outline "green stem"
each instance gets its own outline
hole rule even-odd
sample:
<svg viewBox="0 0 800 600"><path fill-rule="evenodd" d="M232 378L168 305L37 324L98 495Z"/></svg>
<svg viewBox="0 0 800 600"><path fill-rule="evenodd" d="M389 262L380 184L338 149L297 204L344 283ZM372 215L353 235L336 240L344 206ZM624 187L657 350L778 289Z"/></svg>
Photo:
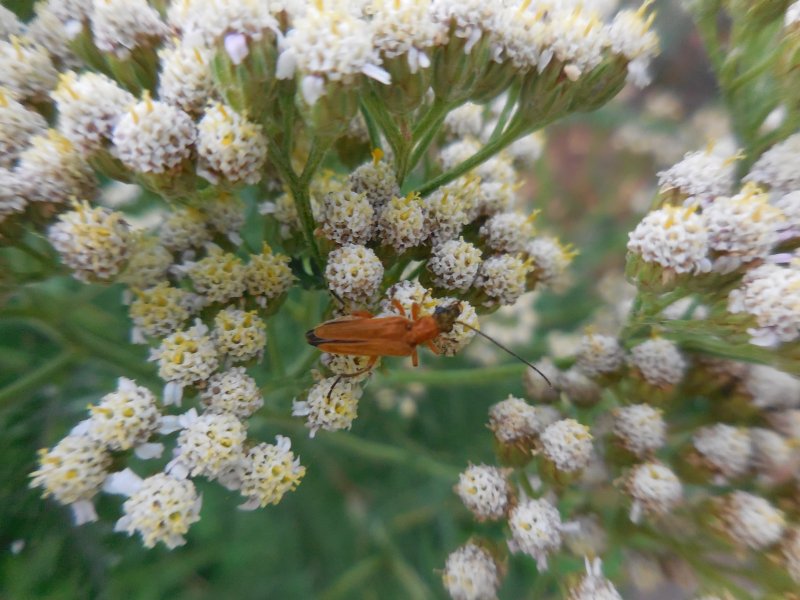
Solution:
<svg viewBox="0 0 800 600"><path fill-rule="evenodd" d="M322 444L339 449L365 459L370 459L378 462L399 464L431 476L455 482L460 474L460 469L414 451L410 451L403 448L360 438L346 432L335 432L319 431L316 437ZM307 433L307 428L298 420L273 414L269 414L264 417L268 424L277 425L284 429L293 430L296 434ZM253 417L264 415L263 409Z"/></svg>
<svg viewBox="0 0 800 600"><path fill-rule="evenodd" d="M489 139L492 140L496 139L501 134L507 123L512 111L516 105L520 93L521 85L519 81L515 81L510 88L508 93L508 97L499 117L496 125Z"/></svg>
<svg viewBox="0 0 800 600"><path fill-rule="evenodd" d="M155 369L147 361L143 352L133 352L120 345L119 342L105 339L94 333L74 328L65 327L64 333L66 338L84 350L94 358L109 363L121 371L123 375L137 375L149 380L155 380Z"/></svg>
<svg viewBox="0 0 800 600"><path fill-rule="evenodd" d="M367 109L362 99L360 106L360 111L365 121L372 149L381 148L381 142L379 129L374 119Z"/></svg>
<svg viewBox="0 0 800 600"><path fill-rule="evenodd" d="M16 400L28 393L44 385L49 382L62 371L72 364L76 357L74 351L66 349L39 367L23 375L11 383L0 390L0 407L4 407L10 401Z"/></svg>
<svg viewBox="0 0 800 600"><path fill-rule="evenodd" d="M406 146L399 128L376 95L370 92L364 95L362 100L362 104L366 111L378 125L389 143L397 161L401 155L407 152Z"/></svg>
<svg viewBox="0 0 800 600"><path fill-rule="evenodd" d="M328 151L333 144L335 138L325 138L315 137L312 142L311 149L302 173L299 179L299 184L307 187L319 167L323 161Z"/></svg>
<svg viewBox="0 0 800 600"><path fill-rule="evenodd" d="M451 110L453 105L437 97L434 101L430 108L418 123L413 127L412 138L415 143L420 141L428 132L432 128L443 120L447 113Z"/></svg>
<svg viewBox="0 0 800 600"><path fill-rule="evenodd" d="M356 591L365 589L364 584L377 570L383 567L383 558L379 556L370 556L357 563L344 572L332 585L319 596L320 600L337 600L343 598L351 598L357 595Z"/></svg>
<svg viewBox="0 0 800 600"><path fill-rule="evenodd" d="M795 375L800 375L800 366L795 358L791 356L786 356L773 350L746 343L743 344L729 339L720 338L712 331L705 329L695 320L685 321L671 320L657 323L662 329L662 335L677 342L686 349L723 358L746 362L771 365Z"/></svg>
<svg viewBox="0 0 800 600"><path fill-rule="evenodd" d="M315 232L316 227L312 210L308 184L301 184L299 183L290 189L296 206L303 230L303 234L307 245L310 249L314 260L321 270L325 264L316 241Z"/></svg>
<svg viewBox="0 0 800 600"><path fill-rule="evenodd" d="M282 354L277 341L277 336L274 331L267 334L267 346L270 362L271 372L274 377L281 378L285 376L285 369Z"/></svg>
<svg viewBox="0 0 800 600"><path fill-rule="evenodd" d="M425 196L456 179L486 161L517 139L527 130L533 130L525 127L520 123L512 122L506 131L496 139L489 142L473 155L448 171L423 184L417 191L421 196Z"/></svg>
<svg viewBox="0 0 800 600"><path fill-rule="evenodd" d="M506 380L510 377L520 377L527 367L523 364L512 363L504 365L479 368L455 369L442 371L426 370L408 370L396 371L378 378L377 384L381 386L396 386L405 385L414 382L432 385L481 385Z"/></svg>

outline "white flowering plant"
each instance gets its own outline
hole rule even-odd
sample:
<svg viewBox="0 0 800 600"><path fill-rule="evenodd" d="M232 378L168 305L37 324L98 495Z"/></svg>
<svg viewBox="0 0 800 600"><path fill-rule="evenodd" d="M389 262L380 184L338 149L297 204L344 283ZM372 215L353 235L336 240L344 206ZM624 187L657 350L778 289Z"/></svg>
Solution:
<svg viewBox="0 0 800 600"><path fill-rule="evenodd" d="M0 6L0 420L3 432L2 568L9 598L139 597L502 598L794 598L800 585L800 85L800 9L786 0L693 0L682 6L618 6L615 0L44 0ZM705 60L714 79L690 71Z"/></svg>

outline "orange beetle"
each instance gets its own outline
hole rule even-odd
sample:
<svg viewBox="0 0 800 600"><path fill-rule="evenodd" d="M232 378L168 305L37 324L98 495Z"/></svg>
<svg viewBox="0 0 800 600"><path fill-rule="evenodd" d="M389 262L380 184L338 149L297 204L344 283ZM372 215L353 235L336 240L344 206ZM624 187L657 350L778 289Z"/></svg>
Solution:
<svg viewBox="0 0 800 600"><path fill-rule="evenodd" d="M450 304L437 306L432 315L420 316L420 305L414 302L409 318L402 304L396 298L391 302L401 315L377 317L366 311L357 311L350 315L324 322L306 333L307 342L325 352L353 356L365 356L370 358L366 367L356 372L339 375L333 385L331 391L342 377L357 376L370 370L381 356L411 356L413 365L418 367L417 345L424 344L435 354L441 353L433 341L439 334L451 332L455 324L460 324L486 338L536 371L551 385L549 379L535 366L481 331L458 319L462 310L461 302L455 301Z"/></svg>

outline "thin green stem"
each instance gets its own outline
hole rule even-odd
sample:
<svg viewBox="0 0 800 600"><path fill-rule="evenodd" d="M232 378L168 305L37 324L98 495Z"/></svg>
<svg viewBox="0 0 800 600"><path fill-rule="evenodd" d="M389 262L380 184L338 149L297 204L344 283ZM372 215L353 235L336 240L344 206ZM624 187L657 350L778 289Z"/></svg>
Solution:
<svg viewBox="0 0 800 600"><path fill-rule="evenodd" d="M370 141L372 149L381 148L381 141L379 129L374 119L367 109L362 99L360 103L360 111L365 121Z"/></svg>
<svg viewBox="0 0 800 600"><path fill-rule="evenodd" d="M383 567L384 563L383 557L379 556L371 556L361 560L347 570L327 589L319 596L320 600L338 600L342 598L352 598L359 589L364 590L364 583Z"/></svg>
<svg viewBox="0 0 800 600"><path fill-rule="evenodd" d="M331 137L321 138L316 136L312 142L311 149L302 173L299 179L299 184L307 186L310 182L317 170L324 160L328 151L333 144L335 138Z"/></svg>
<svg viewBox="0 0 800 600"><path fill-rule="evenodd" d="M499 117L496 125L490 136L490 141L495 139L500 135L501 135L511 115L511 113L516 105L519 97L521 86L520 81L515 81L511 86L509 90L507 99Z"/></svg>
<svg viewBox="0 0 800 600"><path fill-rule="evenodd" d="M434 100L430 108L414 127L412 134L412 138L415 143L420 141L435 124L443 120L446 115L453 107L453 105L437 97Z"/></svg>
<svg viewBox="0 0 800 600"><path fill-rule="evenodd" d="M456 481L460 472L459 468L439 461L431 457L399 447L360 438L350 433L319 431L315 437L323 444L344 451L362 458L384 463L390 463L399 464L437 478L445 479L449 481ZM266 423L280 426L281 428L291 430L298 434L307 433L307 428L297 420L273 414L264 415ZM262 410L252 418L257 418L266 412Z"/></svg>
<svg viewBox="0 0 800 600"><path fill-rule="evenodd" d="M399 128L381 102L374 93L366 93L362 99L362 104L366 111L378 125L389 143L395 156L395 161L403 153L407 151Z"/></svg>
<svg viewBox="0 0 800 600"><path fill-rule="evenodd" d="M270 366L272 375L277 378L282 378L286 375L282 354L277 339L277 335L272 331L267 336L267 346L270 362Z"/></svg>
<svg viewBox="0 0 800 600"><path fill-rule="evenodd" d="M423 184L417 191L421 196L425 196L456 179L489 159L517 139L528 129L521 124L512 122L506 131L496 139L489 142L473 155L448 171Z"/></svg>
<svg viewBox="0 0 800 600"><path fill-rule="evenodd" d="M94 358L110 364L117 368L124 374L141 376L146 379L155 380L155 370L147 361L143 352L134 352L115 341L106 339L93 332L65 326L64 331L65 337L71 342L83 349Z"/></svg>
<svg viewBox="0 0 800 600"><path fill-rule="evenodd" d="M4 408L7 403L18 399L26 394L43 386L72 364L76 357L75 352L70 349L66 349L37 368L28 372L0 390L0 407Z"/></svg>
<svg viewBox="0 0 800 600"><path fill-rule="evenodd" d="M384 386L393 386L406 385L410 383L420 383L432 385L480 385L506 380L511 377L520 377L527 367L521 363L512 363L504 365L479 368L455 369L442 371L417 369L411 370L394 371L387 375L380 376L377 380L377 385Z"/></svg>

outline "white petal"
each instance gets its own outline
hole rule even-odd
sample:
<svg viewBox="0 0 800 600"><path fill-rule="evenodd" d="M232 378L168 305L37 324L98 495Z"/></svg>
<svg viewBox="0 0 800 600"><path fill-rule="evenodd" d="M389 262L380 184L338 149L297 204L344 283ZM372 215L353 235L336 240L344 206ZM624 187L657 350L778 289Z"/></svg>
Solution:
<svg viewBox="0 0 800 600"><path fill-rule="evenodd" d="M296 68L296 56L292 50L285 50L278 57L276 68L276 79L288 79L294 76Z"/></svg>
<svg viewBox="0 0 800 600"><path fill-rule="evenodd" d="M139 459L146 460L162 457L164 446L162 443L142 443L134 449L134 453Z"/></svg>
<svg viewBox="0 0 800 600"><path fill-rule="evenodd" d="M366 64L361 70L363 74L380 82L386 85L391 84L391 76L387 71L376 65L370 64Z"/></svg>
<svg viewBox="0 0 800 600"><path fill-rule="evenodd" d="M246 511L252 511L258 509L260 505L258 498L249 498L247 501L237 507L239 510Z"/></svg>
<svg viewBox="0 0 800 600"><path fill-rule="evenodd" d="M72 510L75 523L78 526L85 524L85 523L97 521L98 517L93 504L91 501L81 500L71 504L70 506Z"/></svg>
<svg viewBox="0 0 800 600"><path fill-rule="evenodd" d="M169 462L165 467L164 471L176 479L183 480L187 479L189 474L189 470L185 463L181 462L180 457L178 457Z"/></svg>
<svg viewBox="0 0 800 600"><path fill-rule="evenodd" d="M163 435L167 435L183 428L180 422L180 415L162 415L158 432Z"/></svg>
<svg viewBox="0 0 800 600"><path fill-rule="evenodd" d="M171 381L165 385L163 395L163 404L166 406L173 405L180 406L182 398L184 386L180 383Z"/></svg>
<svg viewBox="0 0 800 600"><path fill-rule="evenodd" d="M91 419L92 418L85 419L76 424L70 431L70 435L77 435L82 436L88 433L89 426Z"/></svg>
<svg viewBox="0 0 800 600"><path fill-rule="evenodd" d="M249 50L246 37L240 33L232 33L225 36L224 41L224 45L227 53L235 65L239 65L249 53Z"/></svg>
<svg viewBox="0 0 800 600"><path fill-rule="evenodd" d="M108 494L130 496L140 489L143 479L129 468L122 470L122 471L111 473L106 479L103 485L103 491Z"/></svg>
<svg viewBox="0 0 800 600"><path fill-rule="evenodd" d="M324 82L323 78L309 75L302 78L301 83L301 91L305 100L309 105L313 105L324 93Z"/></svg>

